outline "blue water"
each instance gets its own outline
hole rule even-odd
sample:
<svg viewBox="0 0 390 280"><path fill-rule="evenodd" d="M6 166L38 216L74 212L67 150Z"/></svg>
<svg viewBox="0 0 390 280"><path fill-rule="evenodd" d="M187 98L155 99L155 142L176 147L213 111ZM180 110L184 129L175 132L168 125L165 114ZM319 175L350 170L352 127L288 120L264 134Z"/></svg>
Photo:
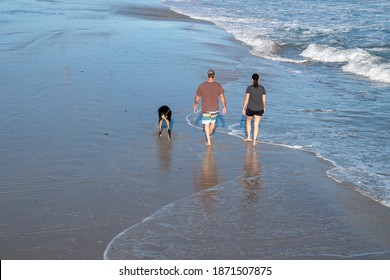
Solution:
<svg viewBox="0 0 390 280"><path fill-rule="evenodd" d="M334 168L328 171L328 175L337 181L350 184L359 192L385 205L390 206L389 156L390 104L390 2L386 0L376 1L332 0L328 1L306 0L291 1L287 0L272 1L234 0L182 0L174 1L161 1L175 11L199 19L210 21L228 32L236 39L249 47L248 57L243 58L237 70L237 81L224 85L228 101L230 114L225 119L226 127L222 128L232 135L243 137L244 132L240 118L240 114L244 91L253 72L258 72L268 94L268 106L261 125L261 141L310 151L334 164Z"/></svg>

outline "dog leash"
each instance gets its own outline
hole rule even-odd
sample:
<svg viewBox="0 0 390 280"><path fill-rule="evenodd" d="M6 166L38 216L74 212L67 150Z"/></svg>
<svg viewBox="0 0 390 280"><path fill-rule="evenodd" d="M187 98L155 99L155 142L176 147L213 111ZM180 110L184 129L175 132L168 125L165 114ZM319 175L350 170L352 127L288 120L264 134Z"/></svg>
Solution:
<svg viewBox="0 0 390 280"><path fill-rule="evenodd" d="M193 110L193 107L190 107L188 108L174 112L173 113L173 114L177 114L185 112L192 110Z"/></svg>

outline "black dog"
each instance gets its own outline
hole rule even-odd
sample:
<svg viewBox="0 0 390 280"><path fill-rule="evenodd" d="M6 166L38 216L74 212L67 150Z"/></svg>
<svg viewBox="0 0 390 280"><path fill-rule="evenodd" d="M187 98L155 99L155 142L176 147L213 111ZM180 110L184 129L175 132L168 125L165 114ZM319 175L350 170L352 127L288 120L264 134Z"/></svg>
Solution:
<svg viewBox="0 0 390 280"><path fill-rule="evenodd" d="M172 112L168 106L164 105L165 106L161 106L158 110L159 120L159 136L161 136L162 132L162 125L165 120L168 130L168 134L169 140L171 137L171 129L170 131L171 125L171 118Z"/></svg>

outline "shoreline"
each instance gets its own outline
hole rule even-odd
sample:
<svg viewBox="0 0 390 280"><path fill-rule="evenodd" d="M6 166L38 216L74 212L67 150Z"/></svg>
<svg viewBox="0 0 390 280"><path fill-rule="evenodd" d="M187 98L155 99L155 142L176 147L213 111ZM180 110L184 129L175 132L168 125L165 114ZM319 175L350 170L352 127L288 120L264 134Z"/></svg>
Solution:
<svg viewBox="0 0 390 280"><path fill-rule="evenodd" d="M228 210L230 206L249 206L242 203L233 204L238 195L235 186L238 176L253 172L262 178L261 198L255 189L243 194L246 199L256 198L253 208L265 210L275 204L285 207L258 219L268 223L266 234L278 233L274 240L267 238L271 245L277 240L283 245L283 225L293 233L288 238L295 244L304 244L305 240L295 243L295 234L306 229L291 225L292 213L298 214L299 225L320 234L317 240L321 244L321 231L314 230L316 218L322 216L321 209L337 216L337 223L327 224L336 227L341 225L348 233L351 228L356 228L378 247L375 239L380 235L380 245L390 240L388 228L389 209L326 177L325 163L311 154L262 143L248 151L246 145L234 137L218 133L211 151L205 147L202 132L189 127L183 113L174 115L172 141L167 141L165 132L160 140L157 136L157 107L167 103L175 111L191 106L196 85L205 78L205 72L210 68L216 69L219 82L228 83L237 79L236 68L240 58L246 54L248 48L239 44L230 36L212 24L172 14L158 4L137 6L132 15L132 5L115 6L113 14L105 14L103 22L99 12L71 18L70 22L75 28L62 33L39 41L26 51L15 52L4 60L5 65L15 64L22 69L5 89L22 100L25 87L15 82L20 79L30 86L25 107L21 112L12 97L5 99L9 116L0 136L4 144L1 174L4 181L1 186L1 259L100 259L110 240L128 227L147 226L142 221L169 205L184 207L180 204L190 198L212 193L213 186L225 186L227 198L217 196L219 209ZM296 169L285 178L280 177L297 165L312 170L307 172ZM361 221L351 219L355 213L371 228L363 230ZM24 69L19 57L37 64ZM321 205L313 216L308 215L316 205L309 200L314 199ZM180 220L190 227L178 229L185 231L200 224L187 224L185 217L179 216ZM261 164L253 164L253 150L261 160ZM204 209L212 210L215 205L206 200ZM279 257L271 254L272 247L261 258ZM182 254L183 250L170 255L186 259ZM217 223L218 228L225 233L224 223ZM46 66L45 60L53 61L56 66ZM195 213L196 205L183 213ZM253 254L242 254L235 257L250 258ZM372 226L369 222L371 217L379 217ZM220 53L221 48L228 49L229 55ZM278 218L279 226L274 225L271 218ZM220 258L212 252L205 257ZM300 198L293 192L296 186L299 190ZM333 236L345 237L336 231ZM214 231L205 232L213 236Z"/></svg>
<svg viewBox="0 0 390 280"><path fill-rule="evenodd" d="M213 187L200 188L200 191L166 205L138 223L119 233L108 245L104 254L104 259L120 260L125 259L153 260L160 259L211 259L241 260L258 259L310 260L373 259L390 259L388 224L389 220L387 208L358 193L353 189L335 182L324 173L325 168L331 166L326 162L320 162L312 154L293 149L276 147L269 144L258 144L257 148L244 143L239 139L217 134L218 144L212 148L215 158L209 162L206 150L202 171L215 164L215 173L223 173L230 169L221 168L222 165L215 162L239 162L244 168L236 178L219 182ZM229 155L222 155L222 151L226 152L226 142L229 142ZM247 152L242 153L241 148L233 149L241 144ZM299 163L294 162L299 158Z"/></svg>

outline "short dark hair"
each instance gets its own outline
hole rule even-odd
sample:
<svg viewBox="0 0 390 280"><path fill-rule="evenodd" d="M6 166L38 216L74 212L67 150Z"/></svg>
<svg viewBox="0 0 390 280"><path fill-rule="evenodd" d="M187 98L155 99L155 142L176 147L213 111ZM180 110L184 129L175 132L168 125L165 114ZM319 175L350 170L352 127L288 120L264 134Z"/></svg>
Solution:
<svg viewBox="0 0 390 280"><path fill-rule="evenodd" d="M252 76L252 79L255 80L259 80L259 75L256 73L255 72Z"/></svg>

